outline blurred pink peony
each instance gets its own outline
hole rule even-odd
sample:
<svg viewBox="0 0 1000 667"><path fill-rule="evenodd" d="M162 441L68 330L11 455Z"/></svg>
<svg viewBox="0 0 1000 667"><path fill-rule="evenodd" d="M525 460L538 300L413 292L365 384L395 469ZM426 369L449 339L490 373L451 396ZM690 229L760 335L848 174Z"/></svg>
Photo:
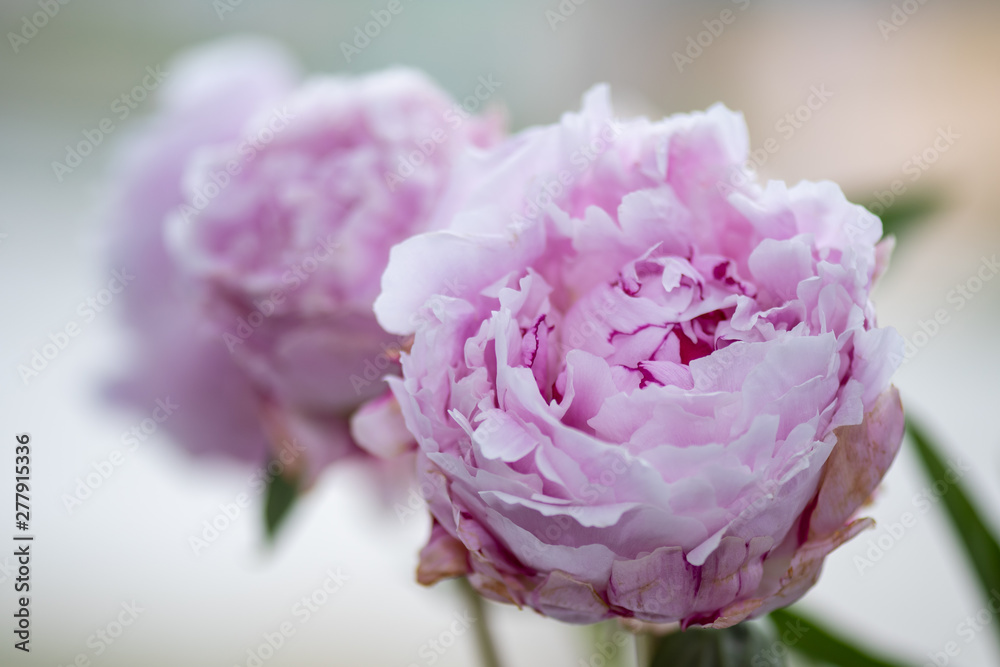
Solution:
<svg viewBox="0 0 1000 667"><path fill-rule="evenodd" d="M300 84L282 54L266 44L241 40L213 46L172 69L165 107L135 148L121 220L119 251L146 287L130 295L130 321L139 337L142 376L130 382L142 393L169 393L180 406L171 422L192 437L184 444L212 451L258 451L264 439L280 454L291 443L304 450L311 477L328 462L358 451L349 433L348 416L365 401L386 390L380 376L397 365L399 342L380 328L370 310L392 245L427 227L450 174L455 156L472 146L493 144L500 136L498 119L467 117L443 91L420 73L394 69L361 77L317 77Z"/></svg>
<svg viewBox="0 0 1000 667"><path fill-rule="evenodd" d="M418 465L435 523L417 575L423 584L462 574L487 597L529 607L566 622L589 623L616 616L651 622L727 626L797 600L815 581L826 554L873 522L852 517L878 484L902 440L903 410L889 380L900 358L901 339L893 330L877 328L869 293L892 248L879 242L881 222L828 183L756 185L744 169L749 145L743 118L721 106L656 122L614 120L605 87L588 93L582 113L566 114L560 123L523 132L489 154L469 157L446 201L459 206L449 228L418 235L394 248L374 310L385 330L414 339L402 360L403 376L389 381L419 448Z"/></svg>
<svg viewBox="0 0 1000 667"><path fill-rule="evenodd" d="M160 426L191 453L222 456L258 462L267 454L267 441L260 427L256 393L225 347L204 326L204 317L167 250L164 238L164 222L184 201L181 182L192 156L206 146L238 139L243 124L262 108L268 108L289 93L299 78L294 65L285 53L269 43L253 39L234 39L188 52L167 66L167 78L159 92L160 111L119 143L119 155L111 179L114 188L110 234L112 267L122 267L134 277L120 297L131 335L128 374L111 388L115 398L145 414L153 410L158 399L178 405Z"/></svg>

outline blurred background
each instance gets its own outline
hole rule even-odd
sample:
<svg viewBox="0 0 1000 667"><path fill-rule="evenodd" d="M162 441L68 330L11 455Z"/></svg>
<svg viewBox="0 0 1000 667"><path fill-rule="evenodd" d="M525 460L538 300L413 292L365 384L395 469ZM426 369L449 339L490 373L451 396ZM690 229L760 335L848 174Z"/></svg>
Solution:
<svg viewBox="0 0 1000 667"><path fill-rule="evenodd" d="M1000 152L1000 7L993 3L928 0L847 2L520 0L500 2L403 0L404 10L348 63L340 45L387 3L241 0L150 2L59 0L56 13L34 32L24 23L41 10L38 0L4 0L0 8L0 311L3 315L0 378L0 498L13 496L13 435L32 434L32 653L15 652L10 627L15 604L13 547L0 549L0 665L200 666L219 665L471 665L476 661L471 631L453 620L467 608L453 585L426 590L412 583L416 556L430 526L422 513L400 517L357 465L331 469L295 510L277 545L268 549L262 534L260 496L196 556L188 540L249 486L254 469L189 458L157 432L143 442L78 506L68 509L62 499L120 448L120 435L143 418L105 404L99 386L119 366L123 332L113 306L99 314L27 384L16 371L110 279L102 241L107 168L116 143L156 102L144 101L75 169L59 181L51 165L107 115L111 104L179 50L224 35L248 32L277 38L299 57L307 71L364 72L399 63L423 68L458 99L471 93L482 75L502 82L494 100L506 106L512 129L554 121L595 82L610 82L619 113L656 115L704 108L717 101L745 113L754 150L774 140L759 169L764 178L834 180L861 205L887 201L891 188L936 204L931 214L902 230L892 266L875 295L881 324L895 326L915 347L895 379L909 412L919 415L964 470L963 480L995 529L1000 529L1000 381L1000 280L988 263L1000 250L998 156ZM821 581L800 606L839 630L884 651L925 665L951 641L960 649L948 665L1000 665L1000 655L989 628L969 632L965 620L984 608L965 558L937 505L915 498L930 488L906 443L870 513L880 524L830 556ZM597 664L593 635L513 608L490 605L503 656L509 666ZM296 630L277 651L266 651L266 636L290 620ZM916 521L892 535L889 530L908 511ZM299 602L314 601L306 619ZM944 309L944 324L927 324Z"/></svg>

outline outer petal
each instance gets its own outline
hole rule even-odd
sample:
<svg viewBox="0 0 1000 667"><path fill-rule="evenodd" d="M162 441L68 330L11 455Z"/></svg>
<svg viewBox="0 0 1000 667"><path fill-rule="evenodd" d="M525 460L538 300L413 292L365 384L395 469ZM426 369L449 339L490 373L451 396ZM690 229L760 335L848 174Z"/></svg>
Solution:
<svg viewBox="0 0 1000 667"><path fill-rule="evenodd" d="M543 585L533 592L531 598L531 606L546 615L565 622L574 623L591 624L610 617L611 613L607 604L590 584L582 583L557 570L550 574Z"/></svg>
<svg viewBox="0 0 1000 667"><path fill-rule="evenodd" d="M391 458L412 450L415 445L413 436L408 430L399 404L392 392L388 391L383 395L369 401L352 414L350 428L352 437L366 451L382 458Z"/></svg>
<svg viewBox="0 0 1000 667"><path fill-rule="evenodd" d="M902 440L905 424L904 414L898 391L895 387L891 387L880 395L860 426L843 426L836 430L837 443L825 466L814 508L808 524L809 538L816 539L829 535L840 529L872 495L896 455Z"/></svg>
<svg viewBox="0 0 1000 667"><path fill-rule="evenodd" d="M747 618L759 616L797 600L814 584L820 573L823 561L830 552L863 530L875 526L872 519L861 519L847 523L856 511L871 496L897 452L903 436L904 416L897 388L891 387L879 396L875 406L866 416L863 424L837 428L837 443L825 466L819 489L802 520L797 534L790 534L787 542L800 541L803 534L809 537L794 552L791 558L776 556L768 566L773 571L783 560L788 564L775 583L764 582L761 587L766 597L755 597L730 605L711 624L715 627L727 627Z"/></svg>
<svg viewBox="0 0 1000 667"><path fill-rule="evenodd" d="M753 597L736 602L720 611L711 623L704 623L716 628L726 628L747 619L761 616L775 609L789 605L803 596L817 581L825 558L832 551L867 528L874 526L874 521L870 519L860 519L821 539L808 542L798 549L790 559L775 559L767 565L772 570L786 564L777 581L775 589L764 597Z"/></svg>
<svg viewBox="0 0 1000 667"><path fill-rule="evenodd" d="M443 579L465 575L469 572L467 562L468 552L463 544L445 531L436 521L432 528L432 533L427 545L421 550L417 576L418 583L429 586Z"/></svg>

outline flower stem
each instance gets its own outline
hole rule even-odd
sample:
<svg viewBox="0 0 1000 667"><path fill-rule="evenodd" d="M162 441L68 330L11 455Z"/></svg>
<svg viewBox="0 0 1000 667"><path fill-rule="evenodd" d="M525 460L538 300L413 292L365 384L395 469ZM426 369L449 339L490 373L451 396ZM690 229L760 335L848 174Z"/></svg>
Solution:
<svg viewBox="0 0 1000 667"><path fill-rule="evenodd" d="M629 633L630 639L630 650L624 651L623 659L622 663L624 667L644 667L642 651L642 642L639 636L635 634Z"/></svg>
<svg viewBox="0 0 1000 667"><path fill-rule="evenodd" d="M483 667L501 667L493 637L491 633L485 605L481 596L463 576L460 580L461 589L471 608L476 621L473 625L481 660Z"/></svg>
<svg viewBox="0 0 1000 667"><path fill-rule="evenodd" d="M646 667L652 662L656 647L656 639L652 634L640 632L633 635L635 644L636 667Z"/></svg>

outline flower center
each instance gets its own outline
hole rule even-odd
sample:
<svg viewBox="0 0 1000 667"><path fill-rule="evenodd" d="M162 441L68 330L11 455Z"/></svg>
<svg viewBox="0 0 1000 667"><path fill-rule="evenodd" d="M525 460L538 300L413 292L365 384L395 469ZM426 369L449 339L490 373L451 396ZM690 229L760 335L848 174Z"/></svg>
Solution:
<svg viewBox="0 0 1000 667"><path fill-rule="evenodd" d="M709 355L719 348L740 296L755 296L755 286L740 279L734 261L717 255L695 255L684 257L659 252L657 247L623 267L613 282L601 284L573 304L557 326L541 316L532 326L523 328L522 363L532 368L540 389L545 397L559 399L565 394L567 377L567 355L574 350L581 350L607 361L616 390L629 392L652 385L672 385L688 391L695 386L689 366L692 361ZM548 368L556 370L555 377L550 376Z"/></svg>

